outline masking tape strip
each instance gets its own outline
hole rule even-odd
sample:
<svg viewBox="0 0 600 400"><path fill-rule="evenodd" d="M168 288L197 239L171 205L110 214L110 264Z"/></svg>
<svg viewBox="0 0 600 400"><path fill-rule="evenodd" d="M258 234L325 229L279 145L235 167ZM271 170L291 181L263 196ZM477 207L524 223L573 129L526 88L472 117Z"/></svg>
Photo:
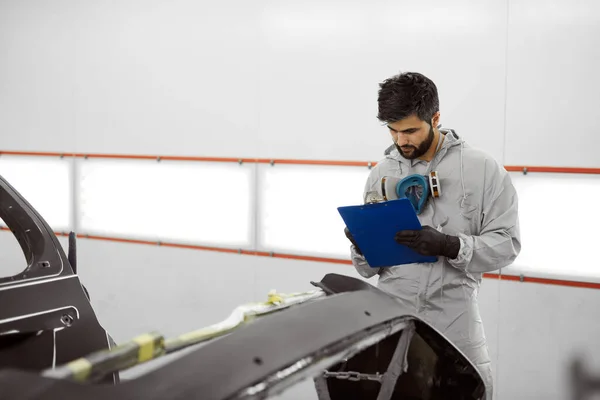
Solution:
<svg viewBox="0 0 600 400"><path fill-rule="evenodd" d="M88 360L84 358L80 358L67 364L67 368L72 372L73 379L79 382L83 382L87 380L87 379L91 373L92 369L92 363Z"/></svg>
<svg viewBox="0 0 600 400"><path fill-rule="evenodd" d="M152 332L140 335L129 341L107 350L102 350L92 353L86 357L75 360L60 367L47 369L42 372L42 376L63 379L70 379L80 382L95 381L107 375L157 358L161 356L178 350L228 333L249 320L297 304L324 296L324 292L320 289L307 292L284 294L273 291L269 292L267 301L260 303L250 303L237 307L227 319L219 323L194 331L183 334L173 339L166 340L159 332Z"/></svg>
<svg viewBox="0 0 600 400"><path fill-rule="evenodd" d="M138 353L138 362L141 363L145 362L154 358L156 340L156 336L151 334L144 334L137 337L132 340L134 342L139 346Z"/></svg>

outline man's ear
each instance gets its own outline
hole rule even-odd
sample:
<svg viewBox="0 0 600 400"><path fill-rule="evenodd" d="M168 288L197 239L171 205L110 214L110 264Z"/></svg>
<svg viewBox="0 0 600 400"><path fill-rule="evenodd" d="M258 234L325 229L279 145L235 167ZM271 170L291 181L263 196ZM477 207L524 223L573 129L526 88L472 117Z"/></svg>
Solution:
<svg viewBox="0 0 600 400"><path fill-rule="evenodd" d="M437 128L439 124L440 118L440 112L438 111L433 115L432 122L432 127Z"/></svg>

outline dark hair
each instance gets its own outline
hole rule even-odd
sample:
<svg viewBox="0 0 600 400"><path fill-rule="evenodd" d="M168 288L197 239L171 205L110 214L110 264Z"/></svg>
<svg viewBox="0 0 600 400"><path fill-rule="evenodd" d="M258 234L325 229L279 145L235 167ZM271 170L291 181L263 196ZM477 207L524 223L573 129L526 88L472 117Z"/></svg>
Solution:
<svg viewBox="0 0 600 400"><path fill-rule="evenodd" d="M420 73L412 72L407 72L399 74L387 79L379 85L380 89L378 93L378 119L383 122L390 123L398 121L415 114L418 118L431 124L433 116L439 109L439 100L436 86L433 81Z"/></svg>

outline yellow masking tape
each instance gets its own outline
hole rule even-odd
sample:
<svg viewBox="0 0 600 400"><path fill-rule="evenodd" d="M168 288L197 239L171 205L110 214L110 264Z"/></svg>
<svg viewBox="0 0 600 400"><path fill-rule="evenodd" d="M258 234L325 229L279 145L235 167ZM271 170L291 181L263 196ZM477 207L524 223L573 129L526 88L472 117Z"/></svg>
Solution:
<svg viewBox="0 0 600 400"><path fill-rule="evenodd" d="M86 358L82 358L71 362L66 365L72 372L73 378L77 381L82 382L86 381L90 374L92 369L92 365Z"/></svg>
<svg viewBox="0 0 600 400"><path fill-rule="evenodd" d="M269 293L267 303L269 304L282 303L283 301L283 295L276 293Z"/></svg>
<svg viewBox="0 0 600 400"><path fill-rule="evenodd" d="M178 339L186 341L193 340L214 334L218 332L218 330L216 329L201 329L203 330L194 331L182 334L178 337Z"/></svg>
<svg viewBox="0 0 600 400"><path fill-rule="evenodd" d="M152 359L154 355L155 345L155 341L156 337L150 334L144 334L133 339L134 342L139 345L138 356L138 362L144 362Z"/></svg>

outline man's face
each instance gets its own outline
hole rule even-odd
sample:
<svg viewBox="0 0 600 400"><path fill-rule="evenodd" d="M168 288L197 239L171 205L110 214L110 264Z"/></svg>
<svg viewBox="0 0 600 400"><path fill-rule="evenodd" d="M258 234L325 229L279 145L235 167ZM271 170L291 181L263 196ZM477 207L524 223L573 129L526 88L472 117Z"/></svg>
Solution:
<svg viewBox="0 0 600 400"><path fill-rule="evenodd" d="M415 114L402 120L387 124L393 140L400 154L407 159L415 159L424 155L432 145L434 138L434 133L433 126L419 119Z"/></svg>

